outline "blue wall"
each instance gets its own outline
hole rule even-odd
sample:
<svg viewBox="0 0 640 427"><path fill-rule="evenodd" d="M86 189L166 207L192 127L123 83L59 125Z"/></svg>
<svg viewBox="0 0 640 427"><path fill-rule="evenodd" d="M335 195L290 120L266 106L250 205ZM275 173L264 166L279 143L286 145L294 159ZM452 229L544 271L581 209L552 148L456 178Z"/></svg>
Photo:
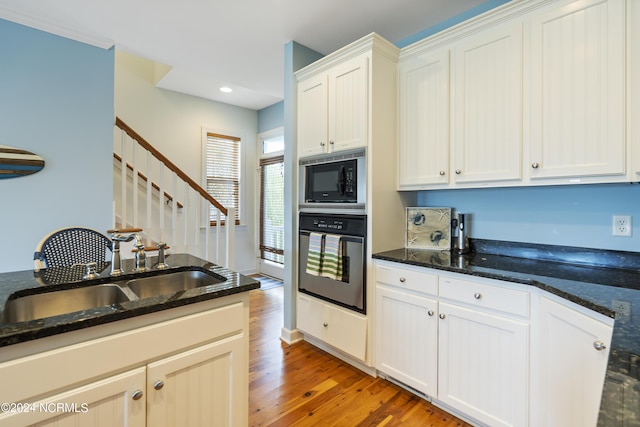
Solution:
<svg viewBox="0 0 640 427"><path fill-rule="evenodd" d="M258 133L259 133L278 128L284 126L284 101L280 101L282 102L277 103L258 111Z"/></svg>
<svg viewBox="0 0 640 427"><path fill-rule="evenodd" d="M0 19L0 144L23 148L44 157L45 166L42 171L30 176L0 181L0 272L33 269L33 251L42 237L57 228L74 225L84 225L104 231L112 226L113 174L112 165L114 106L114 52L87 45Z"/></svg>
<svg viewBox="0 0 640 427"><path fill-rule="evenodd" d="M417 192L417 206L433 206L452 207L458 211L472 214L469 229L470 236L484 239L584 247L639 252L640 248L640 184L592 184L586 185L513 188L442 190ZM632 215L632 237L612 237L612 215Z"/></svg>

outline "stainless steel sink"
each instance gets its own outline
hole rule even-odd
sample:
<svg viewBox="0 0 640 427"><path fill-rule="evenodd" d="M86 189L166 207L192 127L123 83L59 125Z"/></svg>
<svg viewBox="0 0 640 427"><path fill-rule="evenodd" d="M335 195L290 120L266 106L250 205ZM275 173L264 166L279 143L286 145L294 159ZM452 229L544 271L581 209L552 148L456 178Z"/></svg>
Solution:
<svg viewBox="0 0 640 427"><path fill-rule="evenodd" d="M140 298L146 298L161 295L172 294L176 292L220 283L226 280L197 270L190 270L130 280L125 284Z"/></svg>
<svg viewBox="0 0 640 427"><path fill-rule="evenodd" d="M85 310L93 308L106 306L131 300L125 291L117 285L111 284L98 285L36 294L8 300L3 311L4 320L8 322L20 322L43 318Z"/></svg>

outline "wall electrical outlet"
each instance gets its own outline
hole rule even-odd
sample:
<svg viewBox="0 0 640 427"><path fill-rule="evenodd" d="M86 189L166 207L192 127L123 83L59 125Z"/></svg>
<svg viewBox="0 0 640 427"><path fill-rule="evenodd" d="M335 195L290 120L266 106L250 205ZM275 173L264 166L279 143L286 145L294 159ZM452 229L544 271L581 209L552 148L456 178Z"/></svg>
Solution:
<svg viewBox="0 0 640 427"><path fill-rule="evenodd" d="M616 314L616 319L624 323L629 322L631 318L631 301L618 300L614 299L612 302L612 308Z"/></svg>
<svg viewBox="0 0 640 427"><path fill-rule="evenodd" d="M632 226L631 221L632 217L629 215L614 215L612 223L613 226L612 233L613 236L619 236L630 237L632 234Z"/></svg>

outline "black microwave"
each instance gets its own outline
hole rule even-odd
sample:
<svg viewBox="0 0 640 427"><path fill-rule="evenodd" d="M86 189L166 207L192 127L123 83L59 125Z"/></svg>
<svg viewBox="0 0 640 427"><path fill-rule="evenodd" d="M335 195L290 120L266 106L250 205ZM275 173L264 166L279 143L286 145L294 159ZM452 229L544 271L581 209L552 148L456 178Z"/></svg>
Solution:
<svg viewBox="0 0 640 427"><path fill-rule="evenodd" d="M305 165L305 203L358 203L358 162L356 158L334 162Z"/></svg>

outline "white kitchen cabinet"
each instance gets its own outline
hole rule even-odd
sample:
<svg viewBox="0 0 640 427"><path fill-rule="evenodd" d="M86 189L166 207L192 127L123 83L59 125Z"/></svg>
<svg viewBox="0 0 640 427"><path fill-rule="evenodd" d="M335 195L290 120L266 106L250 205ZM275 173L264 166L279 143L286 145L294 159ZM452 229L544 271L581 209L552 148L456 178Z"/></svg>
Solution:
<svg viewBox="0 0 640 427"><path fill-rule="evenodd" d="M400 269L382 265L376 265L376 298L377 302L376 343L376 368L391 377L427 395L437 396L438 360L438 327L437 276L408 269Z"/></svg>
<svg viewBox="0 0 640 427"><path fill-rule="evenodd" d="M245 417L235 418L239 415L231 410L236 402L247 397L242 388L236 386L238 381L248 381L248 375L243 371L245 359L243 355L243 337L236 335L148 365L147 370L147 386L148 393L147 410L148 415L147 424L154 426L185 426L189 425L210 426L230 426L241 425Z"/></svg>
<svg viewBox="0 0 640 427"><path fill-rule="evenodd" d="M365 361L366 356L367 318L350 310L304 295L299 295L297 301L297 327L303 332L351 356L360 361Z"/></svg>
<svg viewBox="0 0 640 427"><path fill-rule="evenodd" d="M467 38L452 47L452 60L453 78L452 82L453 114L452 136L453 142L452 162L453 178L456 183L466 183L517 180L521 180L522 136L522 24L518 22L508 25L502 25Z"/></svg>
<svg viewBox="0 0 640 427"><path fill-rule="evenodd" d="M146 418L145 409L145 368L139 368L118 375L36 401L31 400L22 405L16 407L20 411L10 412L5 412L0 420L0 425L10 427L19 427L36 425L40 427L83 426L106 427L126 426L131 427L144 427ZM136 393L137 400L132 399L133 393Z"/></svg>
<svg viewBox="0 0 640 427"><path fill-rule="evenodd" d="M530 144L527 165L532 182L552 178L565 178L565 183L578 182L580 177L617 175L624 179L626 171L625 114L625 0L581 0L561 2L531 17L530 64Z"/></svg>
<svg viewBox="0 0 640 427"><path fill-rule="evenodd" d="M369 58L366 54L342 62L318 75L300 81L298 89L298 156L302 157L363 147L367 146L368 66Z"/></svg>
<svg viewBox="0 0 640 427"><path fill-rule="evenodd" d="M0 387L0 402L34 402L88 405L87 412L49 414L38 411L26 414L0 413L0 426L22 426L42 422L46 425L120 426L167 425L246 425L248 417L248 295L238 294L168 310L11 346L7 350L23 356L0 363L0 384L12 384L12 387Z"/></svg>
<svg viewBox="0 0 640 427"><path fill-rule="evenodd" d="M532 378L534 382L532 417L531 425L578 427L596 426L607 365L612 334L612 320L595 313L588 315L565 303L557 302L541 295L539 305L539 314L536 351L536 362L532 369Z"/></svg>
<svg viewBox="0 0 640 427"><path fill-rule="evenodd" d="M460 413L492 426L521 426L528 424L529 332L530 297L528 292L489 280L461 278L451 274L443 276L431 270L414 267L399 267L378 260L376 264L376 288L377 308L376 331L376 367L382 373L427 395Z"/></svg>
<svg viewBox="0 0 640 427"><path fill-rule="evenodd" d="M450 148L449 129L450 125L449 78L449 49L425 54L399 62L399 130L398 187L402 190L419 189L426 186L449 184L449 156Z"/></svg>
<svg viewBox="0 0 640 427"><path fill-rule="evenodd" d="M627 144L629 155L632 160L631 167L631 181L640 182L640 121L634 118L640 117L640 26L635 24L640 21L640 2L634 1L627 1L627 28L629 32L629 37L627 71L627 79L628 89L627 104L628 108L627 115L627 127L628 131L627 138Z"/></svg>
<svg viewBox="0 0 640 427"><path fill-rule="evenodd" d="M528 421L528 380L529 326L527 321L508 318L440 301L439 308L439 365L438 400L480 421L492 426L525 426Z"/></svg>

